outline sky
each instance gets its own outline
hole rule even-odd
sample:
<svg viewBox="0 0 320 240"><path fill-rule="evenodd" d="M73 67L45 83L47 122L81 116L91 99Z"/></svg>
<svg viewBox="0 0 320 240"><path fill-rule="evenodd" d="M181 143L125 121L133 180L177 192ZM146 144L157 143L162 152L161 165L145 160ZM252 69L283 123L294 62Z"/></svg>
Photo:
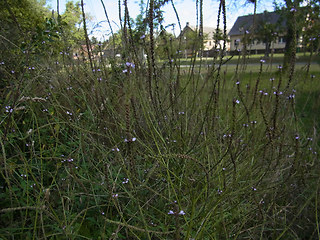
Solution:
<svg viewBox="0 0 320 240"><path fill-rule="evenodd" d="M106 17L100 0L84 0L85 5L84 6L85 10L92 18L90 26L91 34L98 38L100 40L108 39L110 35L110 28L106 21ZM227 29L231 29L238 16L253 14L254 9L252 4L246 3L246 0L226 0L227 24ZM196 0L173 0L176 9L180 18L181 28L185 28L184 27L188 21L193 26L197 26L196 7ZM219 6L219 0L203 0L203 21L205 27L216 27L217 23L217 18ZM119 25L118 0L103 0L106 8L109 19L112 23L112 28L114 32L118 31L120 29ZM180 31L174 11L171 3L168 3L162 8L165 21L163 25L165 26L175 23L175 30L168 26L167 31L178 35ZM139 4L140 0L127 0L128 4L129 14L131 18L135 19L140 12ZM265 10L269 11L273 11L273 0L260 0L257 5L257 13L261 13ZM68 0L59 0L59 10L61 14L65 9L65 4ZM56 10L57 0L49 0L48 3L52 9ZM123 4L122 6L122 14L123 12Z"/></svg>

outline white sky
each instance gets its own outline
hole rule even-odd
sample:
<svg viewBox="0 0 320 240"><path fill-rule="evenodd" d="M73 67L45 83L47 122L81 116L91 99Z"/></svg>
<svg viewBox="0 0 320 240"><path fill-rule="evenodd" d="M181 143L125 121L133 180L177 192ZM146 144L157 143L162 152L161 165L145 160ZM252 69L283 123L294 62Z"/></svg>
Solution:
<svg viewBox="0 0 320 240"><path fill-rule="evenodd" d="M97 28L96 27L92 34L101 39L107 39L110 32L109 26L106 22L105 14L100 0L84 0L85 6L85 11L89 13L93 18L93 23L100 23L101 27ZM246 0L226 0L227 14L227 28L229 29L232 27L238 16L245 15L253 13L253 4L246 3ZM193 26L197 25L196 12L196 0L174 0L175 7L179 16L182 29L188 21ZM203 14L204 26L209 27L216 27L219 4L219 0L203 0ZM114 32L119 30L118 0L103 0L110 20L112 23L112 27ZM175 29L175 34L179 34L180 31L178 26L176 17L170 2L167 5L163 7L165 21L164 26L174 23L176 24ZM128 4L129 12L131 18L135 19L140 12L139 4L140 0L127 0ZM269 11L273 11L273 0L259 0L257 11L259 13L265 10ZM59 0L60 9L60 13L64 12L66 0ZM52 9L56 10L56 6L57 0L50 0L48 4L52 6ZM166 30L172 33L172 26ZM122 6L122 14L123 12L123 4Z"/></svg>

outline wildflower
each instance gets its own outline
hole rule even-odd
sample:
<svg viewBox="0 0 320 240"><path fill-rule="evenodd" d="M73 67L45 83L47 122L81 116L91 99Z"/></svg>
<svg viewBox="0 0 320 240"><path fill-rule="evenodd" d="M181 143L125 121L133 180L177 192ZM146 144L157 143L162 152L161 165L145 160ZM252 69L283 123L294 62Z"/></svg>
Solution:
<svg viewBox="0 0 320 240"><path fill-rule="evenodd" d="M101 214L104 215L106 214L102 211Z"/></svg>
<svg viewBox="0 0 320 240"><path fill-rule="evenodd" d="M1 63L0 61L0 65L4 65L5 64L3 60Z"/></svg>
<svg viewBox="0 0 320 240"><path fill-rule="evenodd" d="M185 215L185 212L182 210L177 214L181 215Z"/></svg>
<svg viewBox="0 0 320 240"><path fill-rule="evenodd" d="M265 63L266 62L263 58L262 60L261 58L260 63Z"/></svg>
<svg viewBox="0 0 320 240"><path fill-rule="evenodd" d="M171 210L169 210L168 214L170 215L174 215L174 212Z"/></svg>
<svg viewBox="0 0 320 240"><path fill-rule="evenodd" d="M290 94L287 98L287 99L291 99L295 98L295 94Z"/></svg>
<svg viewBox="0 0 320 240"><path fill-rule="evenodd" d="M144 33L140 38L140 39L144 39L145 37Z"/></svg>
<svg viewBox="0 0 320 240"><path fill-rule="evenodd" d="M13 108L10 106L6 106L5 108L6 110L5 111L9 113L12 113L13 112Z"/></svg>
<svg viewBox="0 0 320 240"><path fill-rule="evenodd" d="M135 64L130 62L126 62L126 66L128 67L135 68Z"/></svg>
<svg viewBox="0 0 320 240"><path fill-rule="evenodd" d="M273 77L268 80L273 81L275 80L275 79Z"/></svg>
<svg viewBox="0 0 320 240"><path fill-rule="evenodd" d="M282 66L280 65L279 64L278 69L282 69Z"/></svg>
<svg viewBox="0 0 320 240"><path fill-rule="evenodd" d="M13 74L16 72L13 70L10 72Z"/></svg>
<svg viewBox="0 0 320 240"><path fill-rule="evenodd" d="M315 78L315 75L311 75L311 78Z"/></svg>
<svg viewBox="0 0 320 240"><path fill-rule="evenodd" d="M112 151L116 151L119 152L120 151L119 148L113 148Z"/></svg>
<svg viewBox="0 0 320 240"><path fill-rule="evenodd" d="M180 115L184 115L185 114L184 111L182 111L177 113Z"/></svg>
<svg viewBox="0 0 320 240"><path fill-rule="evenodd" d="M126 184L130 181L129 180L128 178L124 178L124 182L123 180L122 184Z"/></svg>
<svg viewBox="0 0 320 240"><path fill-rule="evenodd" d="M136 138L134 137L131 139L124 139L124 142L132 142L136 141Z"/></svg>
<svg viewBox="0 0 320 240"><path fill-rule="evenodd" d="M266 96L269 94L266 92L262 93Z"/></svg>
<svg viewBox="0 0 320 240"><path fill-rule="evenodd" d="M126 73L129 71L126 69L125 69L121 72Z"/></svg>
<svg viewBox="0 0 320 240"><path fill-rule="evenodd" d="M313 139L309 137L306 139L309 141L313 141Z"/></svg>
<svg viewBox="0 0 320 240"><path fill-rule="evenodd" d="M218 188L218 193L219 195L222 194L223 191L219 189Z"/></svg>
<svg viewBox="0 0 320 240"><path fill-rule="evenodd" d="M252 187L252 190L254 191L258 190L254 187Z"/></svg>
<svg viewBox="0 0 320 240"><path fill-rule="evenodd" d="M238 81L237 80L236 85L239 85L241 83Z"/></svg>
<svg viewBox="0 0 320 240"><path fill-rule="evenodd" d="M290 9L290 12L296 12L298 10L294 8L294 7Z"/></svg>
<svg viewBox="0 0 320 240"><path fill-rule="evenodd" d="M113 199L114 198L117 198L118 196L118 194L112 194Z"/></svg>
<svg viewBox="0 0 320 240"><path fill-rule="evenodd" d="M247 30L244 32L247 34L249 34L249 31Z"/></svg>
<svg viewBox="0 0 320 240"><path fill-rule="evenodd" d="M71 116L72 116L72 112L66 111L67 114Z"/></svg>
<svg viewBox="0 0 320 240"><path fill-rule="evenodd" d="M238 100L236 100L235 103L239 104L241 102Z"/></svg>

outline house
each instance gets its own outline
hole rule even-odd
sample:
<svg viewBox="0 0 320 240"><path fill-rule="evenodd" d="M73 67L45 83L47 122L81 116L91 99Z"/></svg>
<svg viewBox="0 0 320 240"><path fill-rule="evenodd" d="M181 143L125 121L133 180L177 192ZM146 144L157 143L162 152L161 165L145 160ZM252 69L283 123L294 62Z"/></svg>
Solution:
<svg viewBox="0 0 320 240"><path fill-rule="evenodd" d="M183 56L187 57L191 56L194 51L200 48L200 43L197 38L200 29L193 26L191 26L188 21L178 37L182 44L182 48L184 49ZM210 57L212 57L214 53L214 48L218 49L222 49L223 45L223 40L216 41L214 37L215 31L216 33L216 28L210 27L203 27L203 34L204 38L203 47L203 56ZM229 42L227 41L226 51L229 51Z"/></svg>
<svg viewBox="0 0 320 240"><path fill-rule="evenodd" d="M271 50L274 52L280 52L284 51L285 45L285 35L286 21L282 18L280 14L276 12L266 12L254 15L250 15L242 16L238 17L236 21L228 34L230 41L230 50L231 52L243 50L246 46L246 50L252 53L264 53L267 51Z"/></svg>

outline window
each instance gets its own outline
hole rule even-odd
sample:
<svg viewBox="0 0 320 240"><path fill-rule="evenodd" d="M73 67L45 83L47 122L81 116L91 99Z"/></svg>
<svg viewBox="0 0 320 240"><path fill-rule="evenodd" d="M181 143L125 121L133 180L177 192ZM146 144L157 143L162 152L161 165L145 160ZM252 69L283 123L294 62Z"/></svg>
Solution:
<svg viewBox="0 0 320 240"><path fill-rule="evenodd" d="M285 41L284 37L279 37L278 39L278 43L285 43Z"/></svg>

